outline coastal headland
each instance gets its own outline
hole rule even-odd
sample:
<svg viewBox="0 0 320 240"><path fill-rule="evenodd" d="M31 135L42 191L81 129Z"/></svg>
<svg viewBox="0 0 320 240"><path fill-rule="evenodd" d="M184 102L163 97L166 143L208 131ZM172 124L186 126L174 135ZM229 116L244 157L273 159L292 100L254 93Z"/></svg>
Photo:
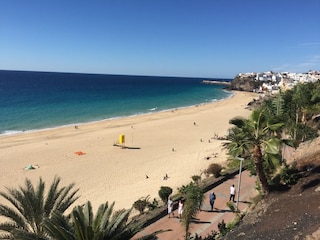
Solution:
<svg viewBox="0 0 320 240"><path fill-rule="evenodd" d="M247 104L255 98L258 98L258 94L247 92L235 92L234 96L221 101L167 111L78 125L77 127L70 126L5 136L0 136L0 191L6 191L5 187L12 187L16 188L24 184L26 178L37 184L40 177L49 185L57 175L61 178L61 187L74 182L76 187L80 189L79 193L80 197L75 204L80 205L90 200L95 210L102 203L115 201L115 209L130 208L135 201L142 197L158 198L158 192L161 186L170 186L175 193L178 187L190 183L192 175L200 175L212 163L219 163L224 164L227 155L221 146L222 141L215 138L215 136L224 136L229 128L229 120L236 116L248 117L251 111L247 109ZM124 135L122 147L118 145L120 135ZM34 168L26 170L30 164ZM168 175L167 179L163 180L164 175Z"/></svg>

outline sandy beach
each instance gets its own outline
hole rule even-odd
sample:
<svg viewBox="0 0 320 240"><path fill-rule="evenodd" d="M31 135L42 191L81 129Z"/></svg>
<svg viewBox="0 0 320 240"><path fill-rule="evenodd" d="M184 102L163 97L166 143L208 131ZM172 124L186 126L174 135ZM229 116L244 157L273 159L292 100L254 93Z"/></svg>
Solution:
<svg viewBox="0 0 320 240"><path fill-rule="evenodd" d="M95 209L104 201L115 202L115 209L130 208L135 201L142 197L158 198L158 192L161 186L169 186L176 192L178 187L190 183L192 175L200 175L211 163L218 162L223 164L226 159L225 151L221 147L221 140L213 139L214 135L224 136L230 126L228 121L235 116L249 117L250 111L246 109L247 103L259 96L255 93L235 92L235 96L222 101L186 108L163 112L129 117L79 125L77 130L72 126L5 136L0 136L0 191L4 191L6 187L17 187L23 185L26 178L30 178L36 184L41 176L49 186L53 180L55 175L61 177L61 187L74 182L79 190L80 199L75 203L81 205L90 199ZM118 140L120 134L125 135L125 148L113 146ZM24 170L30 164L38 168L31 170ZM165 174L170 177L166 180L162 179ZM83 152L83 155L78 155L74 152ZM0 202L4 201L1 197Z"/></svg>

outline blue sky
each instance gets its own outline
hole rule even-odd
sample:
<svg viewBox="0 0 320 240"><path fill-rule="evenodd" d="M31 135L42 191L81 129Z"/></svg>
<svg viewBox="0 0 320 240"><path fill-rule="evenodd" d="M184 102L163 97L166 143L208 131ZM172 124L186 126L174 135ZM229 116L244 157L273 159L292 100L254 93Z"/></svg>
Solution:
<svg viewBox="0 0 320 240"><path fill-rule="evenodd" d="M0 70L25 70L67 72L118 74L138 75L233 78L240 72L286 71L295 72L305 72L309 70L320 70L320 0L153 0L107 0L101 1L63 0L46 1L42 0L1 0L0 15Z"/></svg>

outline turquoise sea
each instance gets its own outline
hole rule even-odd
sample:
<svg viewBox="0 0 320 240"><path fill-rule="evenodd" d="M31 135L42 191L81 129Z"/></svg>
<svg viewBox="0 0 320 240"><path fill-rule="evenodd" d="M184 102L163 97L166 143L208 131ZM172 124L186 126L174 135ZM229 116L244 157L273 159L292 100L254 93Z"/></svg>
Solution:
<svg viewBox="0 0 320 240"><path fill-rule="evenodd" d="M224 90L224 86L219 84L211 85L203 84L201 80L231 81L231 79L170 77L136 76L99 74L61 73L21 71L10 71L0 70L0 134L13 134L25 131L45 129L66 125L71 125L141 114L146 114L154 112L186 107L219 100L229 97L231 93Z"/></svg>

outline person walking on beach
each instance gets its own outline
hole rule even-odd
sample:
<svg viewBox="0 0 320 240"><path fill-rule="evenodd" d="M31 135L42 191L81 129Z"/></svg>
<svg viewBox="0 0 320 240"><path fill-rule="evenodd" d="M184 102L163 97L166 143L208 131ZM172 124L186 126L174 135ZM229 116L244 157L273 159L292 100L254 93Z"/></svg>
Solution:
<svg viewBox="0 0 320 240"><path fill-rule="evenodd" d="M168 208L168 216L170 219L171 214L172 216L173 217L174 217L173 206L173 201L171 197L168 198L168 204L167 202Z"/></svg>
<svg viewBox="0 0 320 240"><path fill-rule="evenodd" d="M211 192L209 196L209 200L211 208L211 211L213 211L215 199L216 199L216 196L214 192Z"/></svg>
<svg viewBox="0 0 320 240"><path fill-rule="evenodd" d="M230 196L229 201L233 200L231 201L235 202L235 195L236 191L233 183L232 186L230 188Z"/></svg>
<svg viewBox="0 0 320 240"><path fill-rule="evenodd" d="M183 200L181 199L179 200L178 209L178 217L180 220L181 221L183 211L184 205Z"/></svg>

